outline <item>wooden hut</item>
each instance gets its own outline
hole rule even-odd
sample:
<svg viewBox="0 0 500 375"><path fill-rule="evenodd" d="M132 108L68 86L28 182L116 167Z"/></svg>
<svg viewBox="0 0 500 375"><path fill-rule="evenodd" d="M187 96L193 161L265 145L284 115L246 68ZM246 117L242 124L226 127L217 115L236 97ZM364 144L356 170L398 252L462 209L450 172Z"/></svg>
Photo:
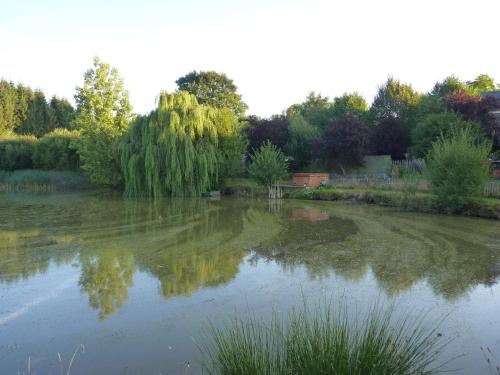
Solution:
<svg viewBox="0 0 500 375"><path fill-rule="evenodd" d="M294 173L292 177L293 185L303 187L318 187L326 183L330 180L330 175L327 173Z"/></svg>

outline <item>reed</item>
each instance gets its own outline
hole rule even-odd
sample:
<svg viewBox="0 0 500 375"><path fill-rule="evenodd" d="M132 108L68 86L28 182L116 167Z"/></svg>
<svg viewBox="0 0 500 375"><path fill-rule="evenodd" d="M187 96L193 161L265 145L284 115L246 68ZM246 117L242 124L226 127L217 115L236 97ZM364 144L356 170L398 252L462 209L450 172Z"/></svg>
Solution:
<svg viewBox="0 0 500 375"><path fill-rule="evenodd" d="M323 308L319 307L314 311L304 308L299 311L295 311L283 318L276 315L270 323L254 318L246 319L236 318L220 328L211 323L206 333L206 342L201 348L205 358L204 367L208 374L231 375L245 374L250 375L363 374L386 375L430 374L440 369L436 364L437 357L443 345L441 335L437 333L438 324L434 327L425 326L423 317L416 317L395 318L391 309L385 310L376 307L369 310L368 314L360 319L351 319L346 308L341 306L335 309L331 307Z"/></svg>

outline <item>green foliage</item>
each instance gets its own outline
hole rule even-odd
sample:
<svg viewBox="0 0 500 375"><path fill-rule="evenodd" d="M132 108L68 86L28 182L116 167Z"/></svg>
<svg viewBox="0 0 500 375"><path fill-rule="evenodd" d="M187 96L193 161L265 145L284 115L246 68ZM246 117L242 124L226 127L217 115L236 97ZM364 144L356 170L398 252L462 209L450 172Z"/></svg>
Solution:
<svg viewBox="0 0 500 375"><path fill-rule="evenodd" d="M49 105L42 91L37 90L33 91L28 87L18 84L17 86L10 82L4 80L0 80L0 134L7 132L14 132L20 134L33 135L40 137L58 127L68 128L69 121L71 121L73 110L72 105L66 100L53 97Z"/></svg>
<svg viewBox="0 0 500 375"><path fill-rule="evenodd" d="M28 101L26 118L21 122L16 130L17 133L22 134L31 134L40 137L49 132L55 128L55 121L53 113L46 100L44 94L40 91L35 91L32 95L31 99Z"/></svg>
<svg viewBox="0 0 500 375"><path fill-rule="evenodd" d="M11 134L5 134L0 137L0 170L5 170L10 171L18 169L28 169L32 168L32 157L37 141L36 137L32 136L26 136Z"/></svg>
<svg viewBox="0 0 500 375"><path fill-rule="evenodd" d="M219 172L219 181L222 182L227 178L237 176L243 174L245 171L244 157L248 146L248 140L245 134L245 124L238 122L235 126L235 132L230 134L222 135L219 141L219 159L220 163Z"/></svg>
<svg viewBox="0 0 500 375"><path fill-rule="evenodd" d="M291 167L295 170L299 170L306 167L310 162L313 156L312 147L313 141L318 138L320 133L318 128L311 125L299 114L291 114L289 120L289 137L286 149L287 154L292 157Z"/></svg>
<svg viewBox="0 0 500 375"><path fill-rule="evenodd" d="M34 167L41 169L70 170L74 170L78 169L79 163L78 155L72 145L73 144L78 141L80 135L78 131L70 131L58 128L40 138L36 144L32 157Z"/></svg>
<svg viewBox="0 0 500 375"><path fill-rule="evenodd" d="M19 120L17 112L18 106L18 96L16 88L12 82L8 82L4 80L0 80L0 134L7 132L12 131L18 126Z"/></svg>
<svg viewBox="0 0 500 375"><path fill-rule="evenodd" d="M333 101L332 113L332 117L337 120L343 119L349 116L353 116L357 117L361 119L366 119L368 112L368 105L364 97L355 91L354 93L346 93L339 97L335 97Z"/></svg>
<svg viewBox="0 0 500 375"><path fill-rule="evenodd" d="M447 77L442 81L436 83L433 88L431 92L432 95L442 98L444 98L448 95L453 93L458 90L462 90L466 91L467 87L466 83L462 82L457 76L452 75Z"/></svg>
<svg viewBox="0 0 500 375"><path fill-rule="evenodd" d="M441 136L447 137L451 135L452 131L457 129L472 128L478 138L480 135L481 130L479 122L466 121L459 115L449 112L443 112L441 113L429 114L418 123L412 134L412 153L418 157L424 157L431 148L433 143Z"/></svg>
<svg viewBox="0 0 500 375"><path fill-rule="evenodd" d="M118 142L120 138L126 131L130 117L131 107L128 97L128 92L124 89L123 80L116 69L107 64L100 61L96 56L93 63L94 67L84 73L84 85L76 89L75 99L77 104L77 108L73 128L81 130L81 137L79 141L74 143L80 158L81 167L88 175L92 183L96 184L116 186L120 185L122 181L119 157Z"/></svg>
<svg viewBox="0 0 500 375"><path fill-rule="evenodd" d="M125 191L127 196L143 196L159 198L166 195L175 196L198 196L217 185L221 169L228 158L233 158L240 153L243 142L236 139L233 145L230 137L237 137L235 117L228 109L219 109L199 104L195 96L183 91L171 94L160 93L157 109L146 116L137 117L132 123L121 144L121 164L125 181ZM222 144L227 145L222 154L221 150Z"/></svg>
<svg viewBox="0 0 500 375"><path fill-rule="evenodd" d="M486 161L491 151L491 143L484 141L478 142L475 132L468 128L453 130L448 138L442 137L432 144L432 148L428 156L427 168L429 180L441 206L453 210L460 210L473 203L475 197L480 195L489 176L489 167Z"/></svg>
<svg viewBox="0 0 500 375"><path fill-rule="evenodd" d="M294 115L300 115L310 124L320 129L324 129L332 117L332 104L327 97L324 97L311 91L307 96L305 102L298 104L294 104L287 109L287 117L291 117Z"/></svg>
<svg viewBox="0 0 500 375"><path fill-rule="evenodd" d="M52 111L53 111L54 125L57 128L70 129L73 124L75 113L74 109L70 103L66 99L53 96L50 101L49 105Z"/></svg>
<svg viewBox="0 0 500 375"><path fill-rule="evenodd" d="M408 375L429 373L435 363L441 344L435 329L425 326L421 317L407 318L394 318L390 309L385 311L380 308L373 308L363 317L354 320L350 318L346 307L341 305L335 309L331 307L324 308L320 306L314 312L306 307L298 311L294 311L285 319L276 315L270 323L253 318L246 320L237 318L218 329L212 324L208 328L206 344L201 348L205 355L205 367L209 374L230 375L284 375L337 374Z"/></svg>
<svg viewBox="0 0 500 375"><path fill-rule="evenodd" d="M494 91L497 87L497 86L493 78L486 74L481 74L476 77L473 81L469 81L468 80L467 85L478 94L484 93L485 92Z"/></svg>
<svg viewBox="0 0 500 375"><path fill-rule="evenodd" d="M250 175L256 182L265 187L270 188L283 178L288 174L288 163L283 153L275 146L268 141L267 140L251 157L251 162L248 169Z"/></svg>
<svg viewBox="0 0 500 375"><path fill-rule="evenodd" d="M431 94L426 94L422 96L422 97L416 108L415 115L415 120L417 124L423 120L430 114L437 114L442 113L447 111L447 107L446 104L445 99L437 95Z"/></svg>
<svg viewBox="0 0 500 375"><path fill-rule="evenodd" d="M412 128L415 124L414 119L415 110L422 96L414 90L410 84L405 84L391 77L390 77L384 85L380 86L370 109L375 120L391 119L391 118L399 120L402 126L408 130Z"/></svg>
<svg viewBox="0 0 500 375"><path fill-rule="evenodd" d="M219 73L212 71L202 71L198 72L193 71L175 81L178 86L179 90L186 91L194 95L200 104L205 104L220 109L227 108L233 112L237 118L243 117L248 107L242 100L241 96L237 92L237 88L233 81L224 74Z"/></svg>

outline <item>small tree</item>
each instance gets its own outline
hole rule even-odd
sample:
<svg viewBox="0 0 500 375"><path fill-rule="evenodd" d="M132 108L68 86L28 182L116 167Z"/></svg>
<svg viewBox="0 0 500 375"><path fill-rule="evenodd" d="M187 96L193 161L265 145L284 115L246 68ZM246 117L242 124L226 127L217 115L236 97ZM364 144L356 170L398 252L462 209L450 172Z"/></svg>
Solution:
<svg viewBox="0 0 500 375"><path fill-rule="evenodd" d="M489 167L486 162L491 150L491 141L477 141L476 133L469 128L454 129L449 138L442 137L432 144L432 148L428 156L428 177L441 206L455 211L462 209L472 202L475 196L480 195L489 175Z"/></svg>
<svg viewBox="0 0 500 375"><path fill-rule="evenodd" d="M282 178L288 174L288 163L283 153L274 145L267 140L260 148L251 155L251 163L248 169L251 176L255 181L261 185L267 187L271 191L272 187Z"/></svg>
<svg viewBox="0 0 500 375"><path fill-rule="evenodd" d="M123 80L116 69L105 63L101 62L99 58L95 56L92 68L84 73L84 86L76 88L75 100L77 105L73 128L81 131L81 137L75 145L81 161L81 167L88 175L92 183L104 185L118 186L123 181L120 166L120 157L118 147L118 141L125 132L130 121L131 106L129 102L128 93L124 88Z"/></svg>

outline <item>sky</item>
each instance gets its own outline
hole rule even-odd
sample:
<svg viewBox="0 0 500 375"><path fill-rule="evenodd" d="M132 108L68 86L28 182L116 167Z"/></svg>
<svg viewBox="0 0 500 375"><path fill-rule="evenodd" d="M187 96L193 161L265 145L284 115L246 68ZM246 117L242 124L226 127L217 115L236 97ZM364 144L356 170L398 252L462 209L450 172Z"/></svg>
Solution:
<svg viewBox="0 0 500 375"><path fill-rule="evenodd" d="M412 84L415 89L424 92L430 90L435 82L453 73L463 80L471 80L479 74L487 73L500 83L500 0L494 0L263 0L136 0L132 1L80 0L67 1L45 0L0 0L0 77L43 90L48 96L57 95L73 100L75 87L83 84L83 72L92 66L92 58L96 55L118 69L130 94L130 99L136 113L146 113L154 108L155 99L160 91L176 90L175 79L193 70L212 70L225 73L233 79L249 108L249 114L269 116L305 99L308 92L315 91L331 98L355 90L371 102L378 86L391 76Z"/></svg>

